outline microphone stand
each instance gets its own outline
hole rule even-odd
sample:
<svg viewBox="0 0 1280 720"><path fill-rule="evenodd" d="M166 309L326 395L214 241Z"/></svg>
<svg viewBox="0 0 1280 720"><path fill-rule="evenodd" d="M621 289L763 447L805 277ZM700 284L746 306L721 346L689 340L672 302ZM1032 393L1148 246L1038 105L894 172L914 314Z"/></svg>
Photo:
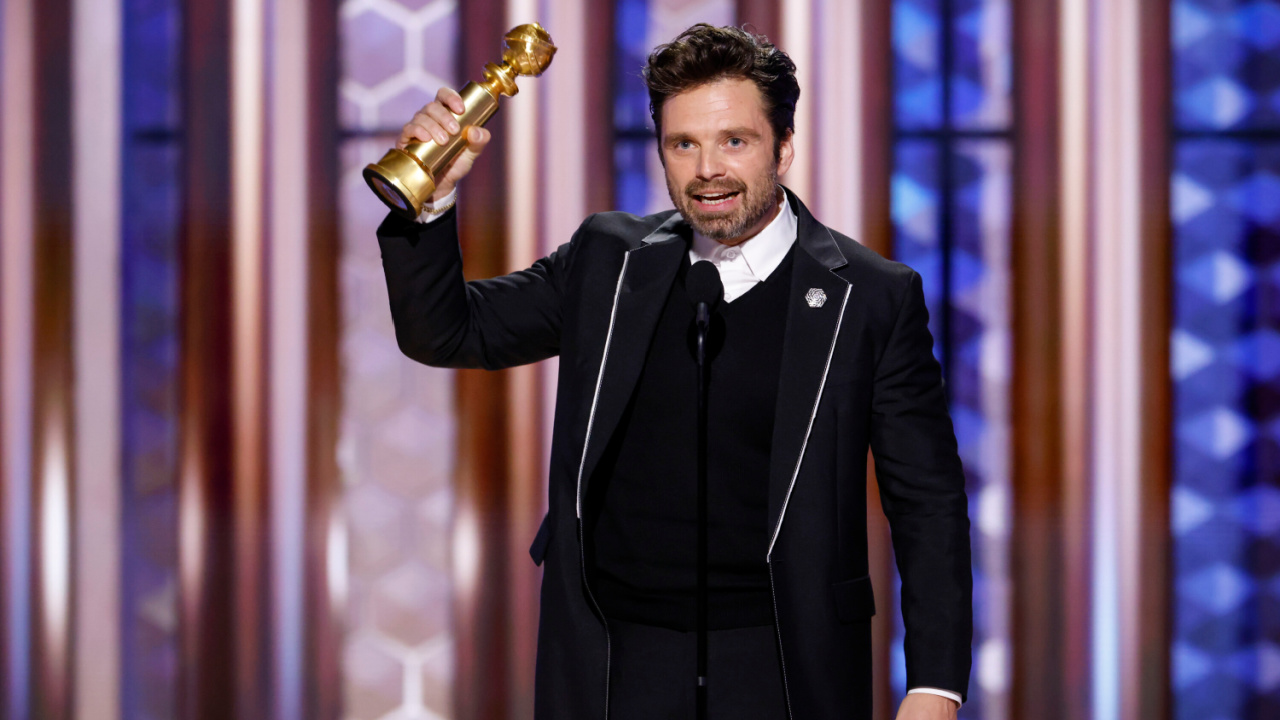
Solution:
<svg viewBox="0 0 1280 720"><path fill-rule="evenodd" d="M696 308L697 417L697 515L698 519L696 568L697 572L696 599L696 662L697 682L695 699L697 720L707 720L707 680L708 652L707 648L708 600L708 505L707 479L708 449L707 382L705 345L710 321L710 310L706 302L698 302Z"/></svg>

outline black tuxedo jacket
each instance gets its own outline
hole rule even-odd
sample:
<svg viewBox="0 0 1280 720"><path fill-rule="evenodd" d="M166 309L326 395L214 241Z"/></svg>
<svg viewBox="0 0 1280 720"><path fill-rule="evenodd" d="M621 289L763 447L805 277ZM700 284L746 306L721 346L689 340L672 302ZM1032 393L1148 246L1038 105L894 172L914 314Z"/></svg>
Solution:
<svg viewBox="0 0 1280 720"><path fill-rule="evenodd" d="M825 227L788 191L798 224L769 476L769 543L767 554L789 711L792 719L869 717L871 705L871 617L876 611L867 567L866 454L871 447L901 576L908 684L966 692L971 659L972 587L966 493L918 274ZM498 369L560 355L547 517L532 550L536 562L545 560L538 643L535 716L542 720L607 719L610 637L587 584L582 543L582 500L595 468L636 384L650 339L688 243L682 217L673 211L642 217L617 212L591 215L568 242L526 270L494 279L464 282L455 219L451 214L425 226L389 216L378 231L399 347L409 357L434 366Z"/></svg>

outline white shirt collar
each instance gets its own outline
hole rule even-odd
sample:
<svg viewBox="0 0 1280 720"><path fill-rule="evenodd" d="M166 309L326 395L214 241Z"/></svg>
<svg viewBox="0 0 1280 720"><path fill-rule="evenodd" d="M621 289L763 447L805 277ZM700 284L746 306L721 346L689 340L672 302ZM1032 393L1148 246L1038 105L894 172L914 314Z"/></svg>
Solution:
<svg viewBox="0 0 1280 720"><path fill-rule="evenodd" d="M791 208L784 191L780 191L780 210L773 220L755 236L736 246L729 247L695 232L689 254L690 263L706 260L716 265L725 288L724 301L731 302L759 283L767 279L783 260L797 236L797 217Z"/></svg>

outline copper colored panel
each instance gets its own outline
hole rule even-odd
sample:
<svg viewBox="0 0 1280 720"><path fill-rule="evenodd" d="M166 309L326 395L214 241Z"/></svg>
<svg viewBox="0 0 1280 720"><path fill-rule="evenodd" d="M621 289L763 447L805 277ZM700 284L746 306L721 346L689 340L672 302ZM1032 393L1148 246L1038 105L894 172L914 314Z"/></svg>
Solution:
<svg viewBox="0 0 1280 720"><path fill-rule="evenodd" d="M886 257L892 257L891 179L893 171L893 101L892 8L889 2L872 2L863 4L861 23L863 34L861 41L863 74L859 104L862 114L863 137L861 141L861 185L863 196L864 216L860 242Z"/></svg>
<svg viewBox="0 0 1280 720"><path fill-rule="evenodd" d="M235 405L234 397L263 397L262 387L244 389L236 384L248 381L234 372L236 358L263 361L261 353L261 307L236 309L238 282L260 283L261 257L247 259L253 268L236 279L235 238L232 230L230 85L231 81L231 2L227 0L186 4L183 15L184 66L183 225L180 255L180 380L178 501L179 607L178 708L182 718L266 717L267 703L266 601L264 575L267 560L266 497L261 458L245 455L256 451L235 441L250 434L265 435L264 412ZM261 382L260 371L248 374Z"/></svg>
<svg viewBox="0 0 1280 720"><path fill-rule="evenodd" d="M508 374L463 369L455 375L457 439L457 462L454 478L456 518L454 542L475 547L468 554L475 567L455 569L455 716L460 720L506 717L510 703L507 682L509 628L506 601L507 497L508 453L493 450L510 446L505 420ZM493 139L467 178L467 196L458 203L464 266L469 278L491 277L506 271L507 196L504 173L508 137L506 115L500 111L486 125ZM485 63L493 62L508 27L505 1L501 0L476 0L460 4L458 78L476 77Z"/></svg>
<svg viewBox="0 0 1280 720"><path fill-rule="evenodd" d="M862 76L860 84L861 96L858 103L862 116L863 135L860 140L861 178L863 213L860 242L886 257L892 257L891 179L893 170L892 63L892 16L890 3L874 2L863 4L861 22ZM873 618L873 719L890 720L894 714L890 667L891 649L894 633L892 608L894 580L892 545L889 525L881 507L873 460L868 459L867 487L869 570L876 593L877 608L885 608Z"/></svg>
<svg viewBox="0 0 1280 720"><path fill-rule="evenodd" d="M541 419L546 415L542 410L541 366L531 365L508 370L508 427L511 457L517 459L508 469L507 501L510 512L508 523L509 540L507 562L508 571L506 592L509 623L508 660L510 677L509 706L515 718L528 716L534 706L534 689L541 572L528 558L527 549L536 534L543 515L545 490Z"/></svg>
<svg viewBox="0 0 1280 720"><path fill-rule="evenodd" d="M1086 519L1072 514L1081 505L1067 498L1086 492L1085 477L1073 478L1064 471L1061 335L1060 237L1058 219L1060 213L1058 7L1057 0L1035 0L1014 4L1015 69L1018 74L1012 258L1013 371L1012 408L1014 501L1012 557L1013 659L1012 701L1015 717L1030 714L1047 718L1084 718L1088 712L1088 603L1068 601L1072 598L1087 597L1087 568L1071 566L1084 557L1080 544L1088 541L1083 533L1070 531Z"/></svg>
<svg viewBox="0 0 1280 720"><path fill-rule="evenodd" d="M339 71L338 0L311 0L308 13L308 100L310 104L308 136L315 140L307 159L311 202L307 208L309 240L307 305L308 309L308 389L304 583L305 600L303 697L305 717L320 720L336 720L343 715L341 668L343 612L330 570L340 509L340 482L337 464L338 421L341 416L339 341L338 263L340 250L338 207L337 92Z"/></svg>
<svg viewBox="0 0 1280 720"><path fill-rule="evenodd" d="M73 716L72 668L73 538L74 456L72 324L73 269L71 219L68 202L72 186L70 0L40 2L35 13L34 114L36 166L34 176L34 324L32 380L31 595L31 657L32 687L30 710L33 716L55 720Z"/></svg>
<svg viewBox="0 0 1280 720"><path fill-rule="evenodd" d="M616 53L614 44L615 2L589 2L585 3L587 16L585 40L588 45L585 56L596 60L585 67L586 85L584 92L586 143L583 153L586 165L586 213L613 211L615 202L614 123L613 80L616 68ZM607 32L598 29L608 28Z"/></svg>
<svg viewBox="0 0 1280 720"><path fill-rule="evenodd" d="M1164 81L1142 82L1142 156L1141 261L1143 276L1140 301L1142 308L1141 366L1144 370L1142 381L1140 503L1143 510L1140 541L1141 569L1139 588L1141 615L1138 648L1140 655L1139 717L1161 720L1171 717L1170 640L1172 636L1170 494L1172 479L1172 380L1170 376L1169 339L1172 328L1172 241L1170 183L1170 84ZM1141 78L1171 78L1171 0L1143 0L1141 8Z"/></svg>

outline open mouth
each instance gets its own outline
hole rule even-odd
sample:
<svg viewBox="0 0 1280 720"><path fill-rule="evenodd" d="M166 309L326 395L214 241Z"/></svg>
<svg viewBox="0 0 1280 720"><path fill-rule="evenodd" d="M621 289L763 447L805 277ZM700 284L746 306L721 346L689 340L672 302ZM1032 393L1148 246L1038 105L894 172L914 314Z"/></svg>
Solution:
<svg viewBox="0 0 1280 720"><path fill-rule="evenodd" d="M736 190L727 192L693 194L693 198L699 203L705 207L712 208L724 205L728 203L739 194Z"/></svg>

